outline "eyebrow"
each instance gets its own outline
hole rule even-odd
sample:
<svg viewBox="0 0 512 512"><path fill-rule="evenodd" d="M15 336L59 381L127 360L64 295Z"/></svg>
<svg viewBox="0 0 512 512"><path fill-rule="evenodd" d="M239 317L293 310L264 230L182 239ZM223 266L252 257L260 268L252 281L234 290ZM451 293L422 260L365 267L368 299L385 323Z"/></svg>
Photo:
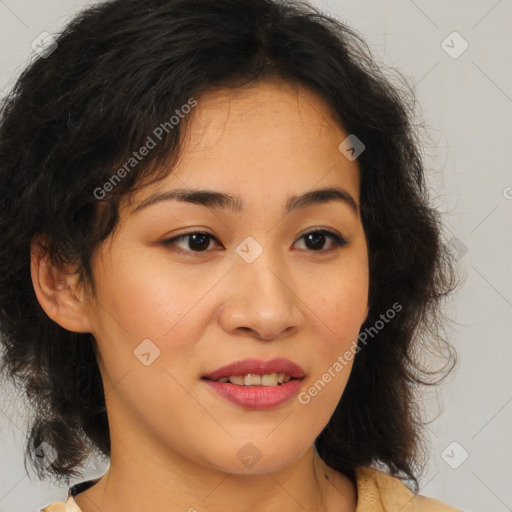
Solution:
<svg viewBox="0 0 512 512"><path fill-rule="evenodd" d="M176 200L174 201L186 202L204 206L211 209L225 209L237 213L244 210L243 201L239 197L234 195L211 190L187 189L175 189L168 191L151 195L134 208L133 213L139 212L144 209L159 202ZM334 187L328 187L309 191L299 196L293 196L288 199L284 208L284 213L287 214L295 210L302 209L313 205L326 203L332 201L340 201L348 206L357 215L359 211L359 206L352 196L345 190Z"/></svg>

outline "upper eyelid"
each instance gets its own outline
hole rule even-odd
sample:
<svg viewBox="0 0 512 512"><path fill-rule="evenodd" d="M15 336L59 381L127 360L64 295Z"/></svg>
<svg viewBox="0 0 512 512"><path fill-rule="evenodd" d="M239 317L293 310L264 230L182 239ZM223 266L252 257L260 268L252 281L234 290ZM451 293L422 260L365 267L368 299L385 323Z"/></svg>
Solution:
<svg viewBox="0 0 512 512"><path fill-rule="evenodd" d="M341 246L349 243L345 236L331 229L327 228L316 228L314 227L309 229L296 238L299 240L311 233L324 233L328 237L332 239L334 238L336 242L341 242ZM195 234L207 235L211 239L215 241L220 244L220 242L216 236L212 234L205 230L195 229L170 238L165 238L162 242L168 245L172 242L175 242L179 240ZM197 252L199 253L204 251L186 251L189 252Z"/></svg>
<svg viewBox="0 0 512 512"><path fill-rule="evenodd" d="M191 229L193 230L171 237L163 239L169 241L196 234L200 234L207 235L213 239L218 240L216 236L209 232L205 230L199 229ZM315 228L313 227L301 234L298 238L305 236L311 233L323 232L329 234L330 234L344 238L344 236L334 230L330 228Z"/></svg>

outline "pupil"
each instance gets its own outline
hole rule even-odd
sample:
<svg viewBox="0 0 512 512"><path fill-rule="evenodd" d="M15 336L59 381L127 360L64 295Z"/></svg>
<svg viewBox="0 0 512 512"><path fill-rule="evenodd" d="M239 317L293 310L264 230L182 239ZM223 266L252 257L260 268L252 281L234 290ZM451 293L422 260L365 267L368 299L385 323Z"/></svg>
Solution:
<svg viewBox="0 0 512 512"><path fill-rule="evenodd" d="M206 249L208 246L209 239L206 235L202 234L192 234L190 240L189 245L191 249L196 249L200 251ZM198 242L199 239L199 244Z"/></svg>
<svg viewBox="0 0 512 512"><path fill-rule="evenodd" d="M325 235L321 233L310 233L308 236L308 240L313 242L313 249L322 249L325 236Z"/></svg>

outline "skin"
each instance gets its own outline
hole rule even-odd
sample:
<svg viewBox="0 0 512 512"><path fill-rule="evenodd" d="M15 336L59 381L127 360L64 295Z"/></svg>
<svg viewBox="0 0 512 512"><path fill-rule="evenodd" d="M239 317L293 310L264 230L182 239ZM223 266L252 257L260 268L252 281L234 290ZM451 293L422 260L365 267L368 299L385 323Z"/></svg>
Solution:
<svg viewBox="0 0 512 512"><path fill-rule="evenodd" d="M36 296L49 316L68 330L94 334L106 396L112 448L110 468L95 486L74 497L83 512L176 511L224 511L236 504L238 512L356 511L357 494L354 482L326 465L315 452L313 442L328 422L346 386L352 366L351 361L306 405L296 399L270 410L249 410L230 403L210 390L200 377L226 364L249 357L265 360L283 356L301 365L306 375L300 391L309 389L351 345L367 315L369 278L367 246L360 216L344 202L335 200L282 214L287 198L330 185L344 190L359 204L359 168L339 151L338 146L349 135L333 119L324 100L306 88L274 80L244 89L211 91L200 98L190 118L178 164L166 178L139 191L122 205L119 225L93 256L92 265L97 294L93 295L60 269L51 266L34 244L32 255L32 274ZM177 188L205 188L240 196L245 210L237 212L177 201L158 202L135 213L134 208L155 193ZM183 234L192 227L214 236L201 252L189 237L168 246L161 242ZM249 235L264 249L252 264L243 260L234 249ZM148 367L133 354L143 339L150 339L161 353ZM343 235L348 244L339 247L329 238L313 244L303 235L321 228ZM248 441L262 454L259 462L247 468L236 455Z"/></svg>

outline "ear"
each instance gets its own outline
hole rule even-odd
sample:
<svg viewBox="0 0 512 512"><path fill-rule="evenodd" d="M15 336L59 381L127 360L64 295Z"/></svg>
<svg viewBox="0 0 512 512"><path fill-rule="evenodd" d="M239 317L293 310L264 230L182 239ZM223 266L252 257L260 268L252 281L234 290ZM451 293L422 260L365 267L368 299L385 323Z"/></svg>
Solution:
<svg viewBox="0 0 512 512"><path fill-rule="evenodd" d="M71 265L57 266L51 263L47 253L41 245L39 240L33 240L31 247L31 276L34 289L37 299L42 308L49 317L63 328L73 332L85 333L91 331L91 325L88 313L87 304L84 299L84 289L77 283L78 277Z"/></svg>

